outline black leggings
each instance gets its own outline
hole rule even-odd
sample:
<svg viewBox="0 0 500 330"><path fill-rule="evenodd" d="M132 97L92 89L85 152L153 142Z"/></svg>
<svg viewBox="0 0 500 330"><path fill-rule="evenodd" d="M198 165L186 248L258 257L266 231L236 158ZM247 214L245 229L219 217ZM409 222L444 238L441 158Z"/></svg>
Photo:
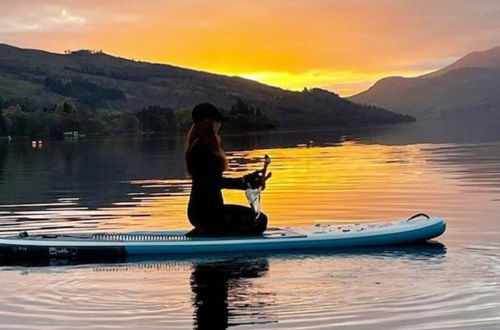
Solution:
<svg viewBox="0 0 500 330"><path fill-rule="evenodd" d="M249 207L231 204L224 204L222 210L222 216L209 222L203 226L198 226L186 235L193 237L200 236L243 236L260 235L267 229L268 218L262 211L256 219L256 213Z"/></svg>

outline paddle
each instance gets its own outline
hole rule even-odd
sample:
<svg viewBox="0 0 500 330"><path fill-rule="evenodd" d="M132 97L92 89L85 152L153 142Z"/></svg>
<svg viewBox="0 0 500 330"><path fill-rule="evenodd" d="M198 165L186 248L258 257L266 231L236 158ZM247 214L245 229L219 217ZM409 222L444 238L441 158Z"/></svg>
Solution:
<svg viewBox="0 0 500 330"><path fill-rule="evenodd" d="M270 157L266 154L264 158L264 163L263 168L261 171L261 179L259 187L254 189L250 187L246 189L245 194L249 202L251 207L256 214L257 219L260 215L261 211L260 204L260 197L261 191L265 189L266 181L268 179L272 176L271 172L267 173L267 169L271 161Z"/></svg>
<svg viewBox="0 0 500 330"><path fill-rule="evenodd" d="M266 182L272 175L272 173L267 174L267 169L271 161L270 157L266 154L264 158L264 165L262 170L261 179L261 183L260 185L262 188L263 191L265 188Z"/></svg>

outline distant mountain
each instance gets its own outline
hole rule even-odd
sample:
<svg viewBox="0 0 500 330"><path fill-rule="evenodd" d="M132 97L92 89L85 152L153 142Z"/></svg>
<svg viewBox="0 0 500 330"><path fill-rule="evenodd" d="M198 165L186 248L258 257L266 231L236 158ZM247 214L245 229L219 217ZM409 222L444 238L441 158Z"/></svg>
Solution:
<svg viewBox="0 0 500 330"><path fill-rule="evenodd" d="M349 98L353 101L365 104L372 104L399 112L407 113L415 117L419 120L448 120L455 121L478 120L488 121L493 120L500 120L500 46L484 51L472 52L449 65L432 73L413 78L395 77L382 78L367 90Z"/></svg>
<svg viewBox="0 0 500 330"><path fill-rule="evenodd" d="M347 125L412 121L411 117L391 112L378 107L360 105L325 90L314 89L297 92L282 89L238 77L232 77L187 69L164 64L157 64L120 58L100 52L84 50L59 54L36 50L19 48L0 43L0 107L15 103L28 103L30 107L47 107L67 99L73 100L77 105L93 109L97 108L138 111L144 107L155 105L177 109L188 108L200 102L212 102L228 110L239 98L259 109L263 114L276 120L279 127L293 127L323 125Z"/></svg>
<svg viewBox="0 0 500 330"><path fill-rule="evenodd" d="M455 70L458 69L475 67L495 69L500 69L500 46L483 51L475 51L468 54L451 64L441 69L426 75L421 76L427 78L436 77Z"/></svg>

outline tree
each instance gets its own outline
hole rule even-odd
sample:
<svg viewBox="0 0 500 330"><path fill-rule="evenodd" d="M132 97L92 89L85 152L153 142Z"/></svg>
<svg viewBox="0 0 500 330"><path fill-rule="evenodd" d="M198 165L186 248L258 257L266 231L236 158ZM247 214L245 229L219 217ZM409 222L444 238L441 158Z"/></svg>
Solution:
<svg viewBox="0 0 500 330"><path fill-rule="evenodd" d="M26 135L26 130L28 122L28 118L26 114L22 111L21 106L17 105L13 106L10 106L6 109L4 111L2 115L5 121L6 130L7 134L12 135Z"/></svg>
<svg viewBox="0 0 500 330"><path fill-rule="evenodd" d="M224 125L229 130L251 130L272 129L276 128L276 122L265 115L263 113L260 107L256 106L257 107L252 106L249 102L246 102L241 99L237 99L235 103L231 108L229 112L231 120L228 124Z"/></svg>
<svg viewBox="0 0 500 330"><path fill-rule="evenodd" d="M56 105L54 110L51 115L53 122L51 130L51 135L61 135L65 132L70 131L86 131L89 125L91 120L89 112L82 108L77 107L73 102L69 101L65 101Z"/></svg>
<svg viewBox="0 0 500 330"><path fill-rule="evenodd" d="M154 105L143 109L137 113L143 131L148 132L166 132L175 130L174 114L173 110L169 108L163 108L159 106Z"/></svg>
<svg viewBox="0 0 500 330"><path fill-rule="evenodd" d="M127 111L120 114L113 120L112 125L113 131L124 133L133 133L139 131L140 122L135 113Z"/></svg>
<svg viewBox="0 0 500 330"><path fill-rule="evenodd" d="M251 107L246 104L243 100L239 99L237 99L236 103L231 107L230 112L231 115L236 115L251 116L253 113Z"/></svg>

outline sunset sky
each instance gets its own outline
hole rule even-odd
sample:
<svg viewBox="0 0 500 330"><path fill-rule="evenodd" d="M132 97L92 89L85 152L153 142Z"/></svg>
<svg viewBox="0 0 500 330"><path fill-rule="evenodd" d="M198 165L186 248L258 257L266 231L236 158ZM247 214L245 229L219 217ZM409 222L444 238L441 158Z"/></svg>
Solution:
<svg viewBox="0 0 500 330"><path fill-rule="evenodd" d="M0 42L26 48L36 48L61 53L65 50L94 49L123 57L170 64L229 75L237 75L286 88L297 90L307 87L325 88L345 96L364 90L380 78L390 75L418 75L441 67L471 51L500 46L500 0L316 0L312 1L284 0L215 0L211 1L197 0L108 1L80 0L70 1L0 0Z"/></svg>

